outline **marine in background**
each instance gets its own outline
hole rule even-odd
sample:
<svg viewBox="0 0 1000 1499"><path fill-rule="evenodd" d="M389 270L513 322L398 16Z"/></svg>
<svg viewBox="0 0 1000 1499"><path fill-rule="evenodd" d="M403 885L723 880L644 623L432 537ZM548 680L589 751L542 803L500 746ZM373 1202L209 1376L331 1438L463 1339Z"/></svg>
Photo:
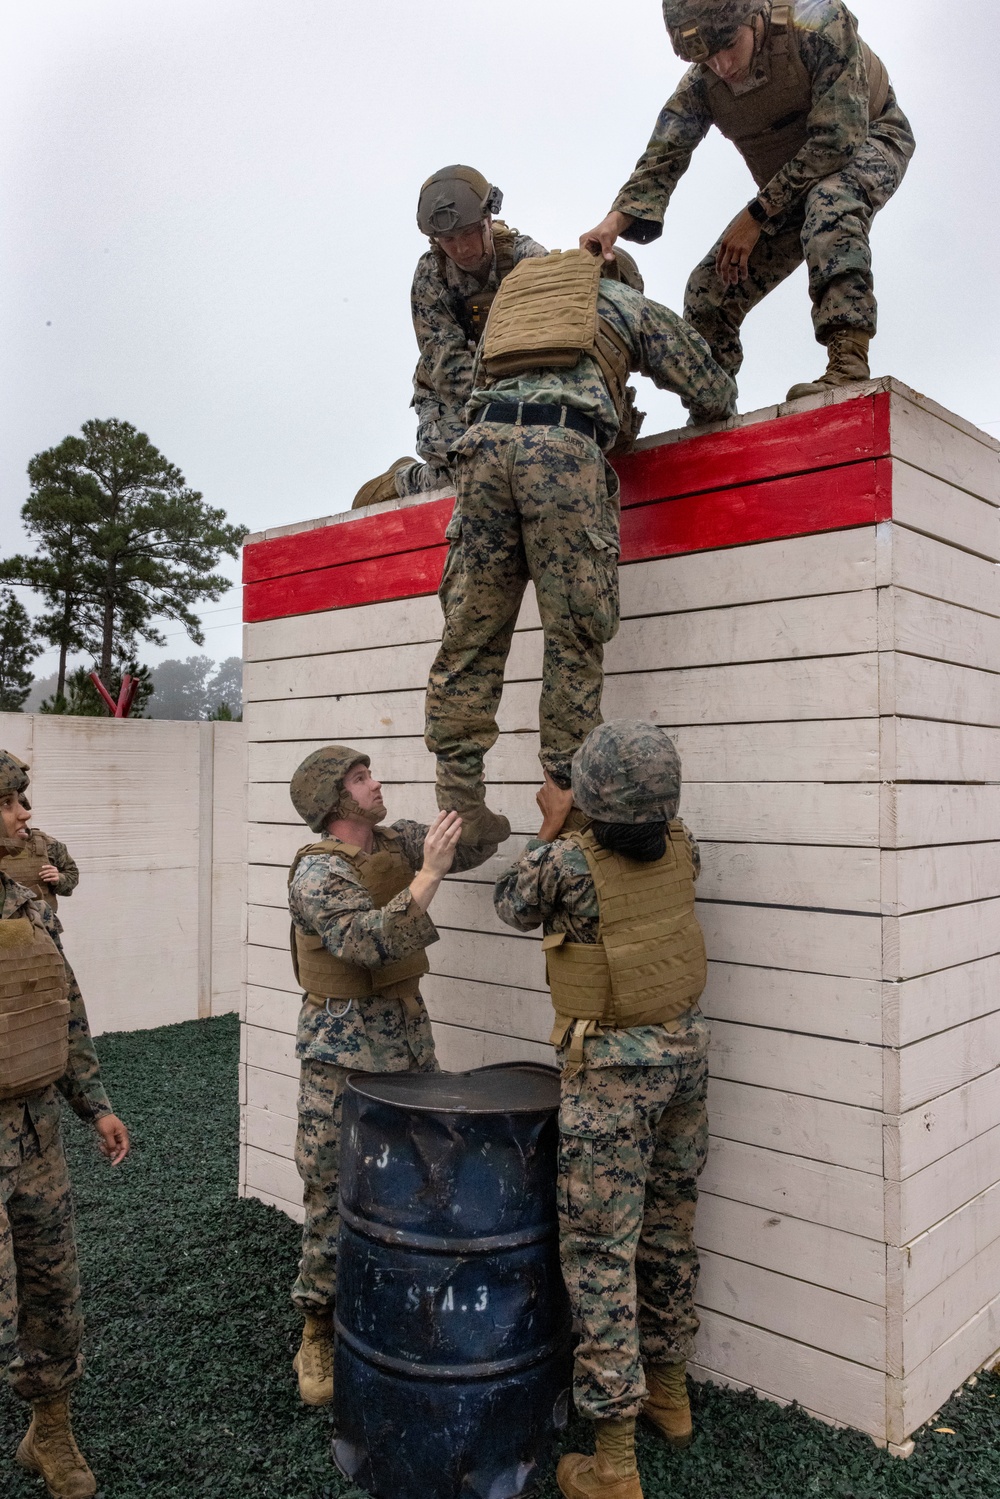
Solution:
<svg viewBox="0 0 1000 1499"><path fill-rule="evenodd" d="M31 892L34 896L45 900L55 912L58 908L58 897L71 895L79 883L79 870L65 844L38 829L28 826L23 848L16 854L1 854L4 872ZM19 799L21 807L31 813L29 800L23 794Z"/></svg>
<svg viewBox="0 0 1000 1499"><path fill-rule="evenodd" d="M354 502L354 509L387 499L420 493L453 483L451 448L465 430L464 409L471 393L474 357L494 296L504 277L523 259L546 254L543 246L492 216L502 207L503 193L474 168L458 164L440 169L422 185L416 218L421 232L429 237L431 247L419 259L411 288L411 311L419 356L413 380L413 402L418 418L417 449L420 459L401 458L384 474L362 486Z"/></svg>
<svg viewBox="0 0 1000 1499"><path fill-rule="evenodd" d="M622 251L610 263L578 249L524 261L505 279L492 307L476 366L467 433L455 442L457 502L446 534L450 544L439 592L445 618L441 647L430 671L425 710L425 741L437 758L437 805L461 811L468 836L498 842L510 835L509 822L485 806L484 756L495 742L505 668L525 587L532 580L545 638L539 716L542 767L560 786L569 787L571 757L600 718L604 646L619 629L619 484L605 453L627 451L640 427L628 374L640 370L660 388L676 392L699 422L722 420L735 413L735 384L713 359L704 340L669 309L646 298L636 263Z"/></svg>
<svg viewBox="0 0 1000 1499"><path fill-rule="evenodd" d="M643 1499L635 1455L636 1418L642 1415L673 1448L687 1446L693 1433L685 1370L699 1325L694 1303L699 1268L693 1233L699 1175L705 1165L708 1137L706 1108L708 1024L697 1005L707 977L704 943L694 912L695 882L701 868L697 844L677 815L682 773L675 747L665 732L652 724L619 720L595 728L573 760L571 792L547 782L538 797L543 826L518 862L495 882L494 907L504 923L525 932L541 926L555 1020L552 1036L562 1066L558 1193L562 1266L580 1338L574 1354L575 1409L595 1423L595 1453L563 1456L556 1475L564 1499Z"/></svg>
<svg viewBox="0 0 1000 1499"><path fill-rule="evenodd" d="M86 1499L96 1493L97 1483L75 1440L69 1417L70 1394L83 1373L81 1293L70 1182L61 1132L61 1098L97 1133L101 1151L116 1166L130 1150L127 1129L111 1110L90 1032L82 995L62 952L59 920L48 905L35 898L6 872L26 842L30 811L19 802L29 782L21 762L0 750L0 832L4 854L14 856L0 863L0 1182L0 1350L12 1391L32 1406L31 1424L16 1453L17 1464L43 1478L53 1499Z"/></svg>
<svg viewBox="0 0 1000 1499"><path fill-rule="evenodd" d="M870 378L869 345L878 325L869 236L873 218L899 188L915 145L910 123L899 107L885 67L859 36L856 20L842 0L663 0L664 19L675 53L692 64L659 115L650 142L604 220L579 243L607 255L619 236L643 245L661 236L666 207L696 148L713 124L738 147L759 191L732 221L687 282L684 317L704 336L718 362L735 377L744 359L739 330L747 313L805 260L816 340L827 348L827 369L817 380L793 385L787 399L797 399Z"/></svg>
<svg viewBox="0 0 1000 1499"><path fill-rule="evenodd" d="M496 845L458 848L462 822L455 814L441 815L429 826L406 819L381 827L388 813L368 756L344 745L328 745L309 754L292 777L289 791L296 811L318 837L298 851L288 874L292 963L304 996L297 1029L296 1054L301 1066L295 1161L304 1185L305 1216L300 1267L291 1298L304 1317L304 1331L294 1362L302 1402L318 1407L333 1400L333 1317L336 1294L340 1136L343 1087L349 1072L438 1071L429 1017L420 992L420 980L430 967L425 950L439 939L428 909L446 872L473 869L496 852Z"/></svg>

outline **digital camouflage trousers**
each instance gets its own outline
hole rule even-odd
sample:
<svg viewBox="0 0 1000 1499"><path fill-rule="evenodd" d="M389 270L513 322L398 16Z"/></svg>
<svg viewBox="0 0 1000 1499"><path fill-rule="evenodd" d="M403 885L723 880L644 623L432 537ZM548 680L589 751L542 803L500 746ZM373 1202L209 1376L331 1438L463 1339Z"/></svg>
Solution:
<svg viewBox="0 0 1000 1499"><path fill-rule="evenodd" d="M706 1160L708 1133L706 1109L707 1063L704 1054L669 1066L585 1068L564 1074L560 1115L559 1212L563 1271L579 1332L574 1365L574 1397L578 1411L595 1420L628 1418L638 1415L647 1389L642 1365L688 1361L699 1324L694 1305L699 1266L693 1235L698 1179Z"/></svg>
<svg viewBox="0 0 1000 1499"><path fill-rule="evenodd" d="M22 1101L0 1103L2 1134L7 1143L0 1169L0 1354L7 1363L7 1379L16 1394L28 1401L52 1397L71 1387L81 1376L83 1324L72 1198L66 1158L58 1123L41 1141Z"/></svg>
<svg viewBox="0 0 1000 1499"><path fill-rule="evenodd" d="M304 1186L303 1197L305 1212L299 1273L292 1290L292 1300L303 1314L331 1313L335 1303L339 1219L338 1206L341 1124L344 1087L347 1077L358 1069L306 1059L301 1064L295 1161ZM433 1056L421 1066L406 1047L406 1057L397 1059L401 1064L385 1070L436 1071L439 1067Z"/></svg>
<svg viewBox="0 0 1000 1499"><path fill-rule="evenodd" d="M439 761L439 786L479 782L485 754L498 737L497 715L504 684L504 672L522 599L529 579L533 583L545 641L538 715L542 766L567 786L571 757L601 716L603 647L618 631L619 504L617 479L595 442L567 427L475 423L459 444L458 497L448 536L451 543L439 592L445 618L442 645L431 669L426 700L425 739ZM530 726L522 713L517 727Z"/></svg>
<svg viewBox="0 0 1000 1499"><path fill-rule="evenodd" d="M875 335L877 319L869 235L873 216L888 202L902 181L913 145L904 116L900 115L901 127L893 129L894 121L886 118L887 139L873 134L844 169L817 182L799 203L767 225L750 256L748 280L736 286L725 286L715 271L717 243L691 275L685 294L684 317L708 342L716 361L734 377L744 361L740 330L746 315L804 261L807 266L815 336L824 345L839 327Z"/></svg>

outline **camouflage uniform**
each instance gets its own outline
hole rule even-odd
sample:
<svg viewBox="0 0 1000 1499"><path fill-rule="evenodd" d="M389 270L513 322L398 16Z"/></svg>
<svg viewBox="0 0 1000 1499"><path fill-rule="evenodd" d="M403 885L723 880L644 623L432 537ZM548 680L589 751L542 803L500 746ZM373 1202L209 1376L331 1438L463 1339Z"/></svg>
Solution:
<svg viewBox="0 0 1000 1499"><path fill-rule="evenodd" d="M694 1303L699 1264L693 1236L698 1179L707 1158L706 1111L708 1024L697 1007L670 1024L609 1031L585 1039L583 1067L564 1067L560 1116L559 1203L562 1265L581 1337L575 1353L574 1396L578 1411L598 1421L637 1416L647 1392L642 1364L673 1364L690 1359L698 1324ZM531 839L521 860L497 880L494 901L500 919L520 930L566 931L574 942L595 943L600 929L597 897L585 856L577 846L560 839L549 844Z"/></svg>
<svg viewBox="0 0 1000 1499"><path fill-rule="evenodd" d="M111 1113L78 984L67 963L70 1010L68 1068L62 1080L22 1099L0 1100L0 1347L8 1364L7 1375L14 1392L27 1401L44 1400L68 1390L81 1377L83 1324L70 1183L60 1128L60 1093L83 1121L89 1124ZM33 897L22 887L0 873L0 921L24 916ZM35 901L35 913L60 949L61 924L46 903Z"/></svg>
<svg viewBox="0 0 1000 1499"><path fill-rule="evenodd" d="M603 646L618 629L619 487L617 477L601 453L614 445L619 419L597 363L586 355L571 369L533 371L475 387L468 407L471 416L492 401L556 404L571 408L596 422L598 443L571 428L475 422L458 442L457 503L447 534L451 543L440 589L445 621L442 644L429 676L425 731L427 746L469 782L479 778L484 755L497 739L496 715L502 693L504 670L525 586L533 579L546 642L539 714L542 765L565 783L571 756L600 718ZM637 367L661 388L676 391L701 421L723 418L735 411L735 386L712 359L703 340L676 315L622 283L603 280L599 297L599 313L625 341Z"/></svg>
<svg viewBox="0 0 1000 1499"><path fill-rule="evenodd" d="M495 253L485 282L464 271L442 252L439 257L432 248L419 258L411 289L411 313L420 355L413 379L413 404L418 416L417 450L424 462L397 469L395 480L398 496L423 492L453 482L449 454L467 428L463 413L472 391L475 350L455 310L462 299L480 292L495 291L499 284ZM546 254L545 248L526 235L517 234L513 249L513 262Z"/></svg>
<svg viewBox="0 0 1000 1499"><path fill-rule="evenodd" d="M869 239L871 220L898 188L914 149L913 132L891 88L880 116L870 123L868 86L855 23L843 0L794 0L793 17L799 53L812 82L813 104L808 118L809 140L756 195L770 216L750 257L748 281L726 286L714 270L719 241L690 276L685 298L685 317L706 338L718 363L735 376L744 359L739 330L749 310L806 260L816 339L824 345L839 327L874 335L877 317ZM661 112L648 146L612 207L636 219L623 238L645 244L661 236L665 209L696 148L712 124L701 64L691 67Z"/></svg>
<svg viewBox="0 0 1000 1499"><path fill-rule="evenodd" d="M59 872L59 879L51 884L40 880L25 885L35 896L43 899L55 910L58 896L70 896L79 883L79 870L65 844L37 829L30 827L27 851L37 856L45 857ZM8 860L6 868L11 878L17 879L18 873L17 862Z"/></svg>
<svg viewBox="0 0 1000 1499"><path fill-rule="evenodd" d="M420 996L409 1002L376 994L363 1000L319 1005L304 999L298 1022L296 1052L301 1068L295 1160L304 1188L305 1219L299 1275L291 1294L302 1313L328 1312L335 1301L341 1109L344 1084L350 1072L438 1071L429 1017ZM318 934L332 955L369 969L394 962L439 940L433 920L412 900L408 887L378 910L350 864L332 854L311 854L301 859L288 894L293 923L302 932ZM403 819L390 826L402 841L401 851L416 873L422 862L426 825ZM457 848L453 869L457 872L475 867L495 852L495 846L476 848L464 845ZM376 826L373 852L386 848L389 842Z"/></svg>

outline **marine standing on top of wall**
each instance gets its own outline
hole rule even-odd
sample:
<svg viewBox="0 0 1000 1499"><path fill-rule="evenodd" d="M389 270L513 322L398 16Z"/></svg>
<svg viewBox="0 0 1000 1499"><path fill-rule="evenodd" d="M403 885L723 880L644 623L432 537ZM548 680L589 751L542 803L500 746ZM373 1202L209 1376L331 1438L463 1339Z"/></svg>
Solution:
<svg viewBox="0 0 1000 1499"><path fill-rule="evenodd" d="M27 827L23 848L16 854L0 855L4 860L4 872L39 898L44 899L55 911L58 907L58 896L70 896L79 883L79 870L65 844L36 828ZM28 799L23 794L19 799L22 808L30 813L31 809Z"/></svg>
<svg viewBox="0 0 1000 1499"><path fill-rule="evenodd" d="M456 814L441 814L431 826L404 819L382 828L387 811L368 756L344 745L328 745L309 754L292 777L289 791L296 811L320 839L298 851L289 874L292 962L303 996L295 1048L301 1067L295 1161L304 1185L305 1216L300 1267L291 1298L306 1320L294 1365L303 1402L323 1406L333 1399L332 1323L336 1292L340 1128L344 1081L350 1072L436 1071L437 1067L430 1023L420 992L420 978L430 969L425 949L439 939L428 909L446 872L475 868L496 852L496 845L457 848L462 826Z"/></svg>
<svg viewBox="0 0 1000 1499"><path fill-rule="evenodd" d="M664 19L676 54L693 64L660 113L648 147L602 223L581 237L580 244L607 256L618 237L645 244L661 236L666 207L696 148L713 123L738 147L759 189L689 278L683 315L705 337L719 363L735 377L742 364L741 324L749 311L806 260L816 339L828 350L828 370L815 381L792 386L789 400L870 378L868 351L877 321L869 239L872 219L898 189L915 146L910 124L899 107L884 66L859 37L855 19L842 0L663 0Z"/></svg>
<svg viewBox="0 0 1000 1499"><path fill-rule="evenodd" d="M69 1396L83 1370L81 1297L70 1183L61 1133L60 1094L84 1122L95 1126L103 1153L116 1166L129 1152L128 1132L111 1110L90 1033L82 995L61 949L59 922L51 908L9 877L7 860L0 865L0 1008L5 1020L0 1058L0 1344L13 1392L32 1404L32 1420L15 1458L22 1467L43 1477L53 1499L83 1499L96 1493L96 1481L74 1439L69 1416ZM18 801L29 781L20 761L0 750L0 830L4 851L16 859L26 840L30 812Z"/></svg>
<svg viewBox="0 0 1000 1499"><path fill-rule="evenodd" d="M568 786L572 755L601 716L603 647L618 631L619 485L604 453L628 447L639 428L628 373L639 369L662 388L677 392L702 422L723 419L735 412L735 384L713 359L704 340L670 310L644 297L636 263L623 253L608 264L578 249L524 261L505 280L493 304L477 360L467 433L456 442L458 500L446 533L450 544L440 590L445 622L441 648L430 671L425 713L425 741L437 757L437 805L461 811L468 835L498 843L510 835L508 820L484 806L483 758L498 736L496 717L519 608L529 577L533 582L544 634L544 659L539 714L542 766L561 786Z"/></svg>
<svg viewBox="0 0 1000 1499"><path fill-rule="evenodd" d="M580 1339L575 1351L573 1392L577 1411L595 1422L596 1453L563 1456L556 1477L565 1499L643 1499L634 1448L636 1417L641 1413L673 1447L685 1447L693 1436L685 1373L699 1322L693 1305L699 1266L693 1235L698 1179L705 1163L708 1024L697 1006L707 976L704 944L694 911L694 882L701 868L697 845L677 814L681 780L679 756L667 734L653 724L614 720L595 728L573 760L571 792L547 782L538 798L544 822L519 861L496 881L496 912L505 923L525 932L541 926L556 1022L552 1035L562 1069L558 1191L561 1261Z"/></svg>
<svg viewBox="0 0 1000 1499"><path fill-rule="evenodd" d="M355 508L387 499L419 493L452 483L451 448L465 430L464 408L471 393L474 356L493 299L502 280L522 259L546 254L543 246L493 217L502 206L503 192L472 167L456 165L443 168L423 183L418 203L417 226L430 238L430 248L418 261L411 289L411 312L419 353L413 381L413 402L418 418L417 451L423 461L401 458L384 474L362 486L354 502Z"/></svg>

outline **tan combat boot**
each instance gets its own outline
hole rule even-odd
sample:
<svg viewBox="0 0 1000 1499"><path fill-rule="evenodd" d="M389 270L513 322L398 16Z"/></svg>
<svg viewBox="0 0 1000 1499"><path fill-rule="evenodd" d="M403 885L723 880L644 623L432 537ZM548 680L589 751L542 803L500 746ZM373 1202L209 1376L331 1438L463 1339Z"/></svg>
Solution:
<svg viewBox="0 0 1000 1499"><path fill-rule="evenodd" d="M362 508L368 505L398 497L394 477L397 470L417 462L416 458L407 456L395 461L388 470L361 486L352 504L352 508Z"/></svg>
<svg viewBox="0 0 1000 1499"><path fill-rule="evenodd" d="M300 1396L303 1403L310 1406L323 1406L332 1403L334 1388L333 1363L333 1345L331 1319L329 1315L319 1316L307 1313L301 1343L293 1362L293 1368L297 1374Z"/></svg>
<svg viewBox="0 0 1000 1499"><path fill-rule="evenodd" d="M683 1448L690 1444L693 1436L693 1429L686 1377L686 1362L648 1366L646 1373L648 1395L641 1413L674 1448Z"/></svg>
<svg viewBox="0 0 1000 1499"><path fill-rule="evenodd" d="M557 1469L557 1482L564 1499L644 1499L635 1457L635 1419L597 1421L595 1426L596 1450L594 1455L568 1454L561 1459Z"/></svg>
<svg viewBox="0 0 1000 1499"><path fill-rule="evenodd" d="M97 1486L95 1478L75 1441L69 1418L69 1393L65 1392L47 1400L34 1401L31 1423L17 1450L16 1461L23 1469L42 1476L53 1499L88 1499L96 1493Z"/></svg>
<svg viewBox="0 0 1000 1499"><path fill-rule="evenodd" d="M438 761L436 788L438 805L441 810L455 810L461 815L463 822L460 844L467 845L500 844L511 836L510 820L488 808L485 802L485 784L481 779L473 781L459 774L449 762Z"/></svg>
<svg viewBox="0 0 1000 1499"><path fill-rule="evenodd" d="M816 382L796 384L788 392L787 397L789 401L825 393L834 388L858 382L866 382L871 378L868 357L870 335L854 329L841 328L833 332L827 345L828 353L828 369Z"/></svg>

